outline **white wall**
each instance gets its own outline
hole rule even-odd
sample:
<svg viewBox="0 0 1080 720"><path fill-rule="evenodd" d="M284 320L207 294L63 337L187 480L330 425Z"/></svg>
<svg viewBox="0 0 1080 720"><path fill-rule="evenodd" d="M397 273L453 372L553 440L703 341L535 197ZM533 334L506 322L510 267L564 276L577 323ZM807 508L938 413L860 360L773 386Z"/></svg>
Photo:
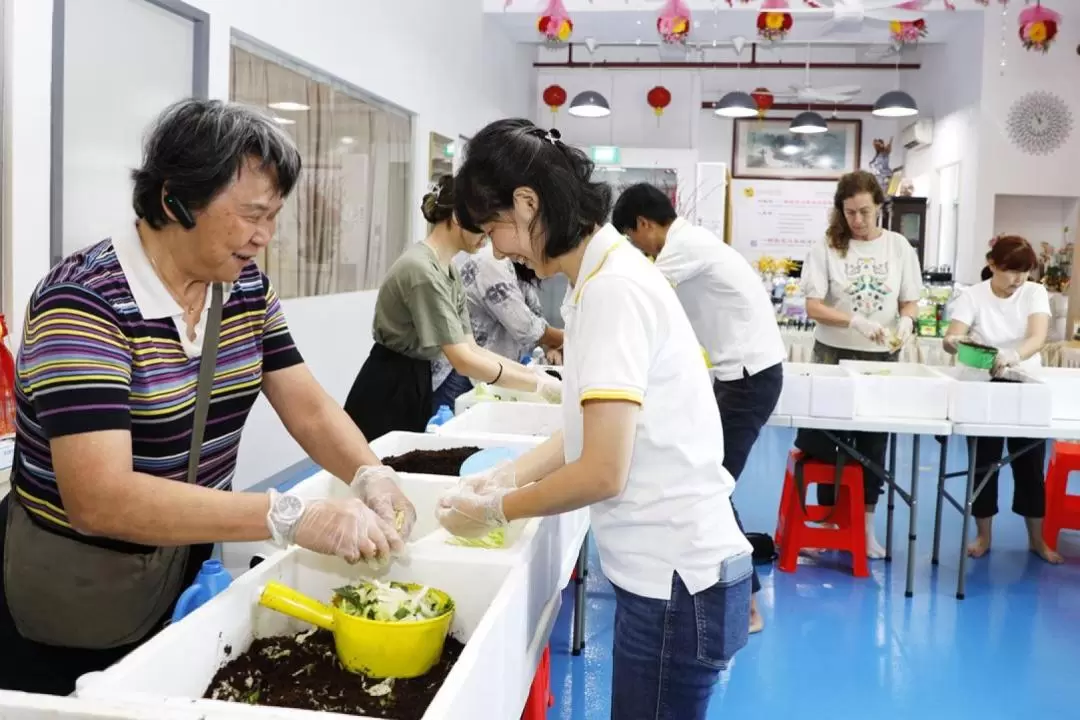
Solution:
<svg viewBox="0 0 1080 720"><path fill-rule="evenodd" d="M70 2L66 3L64 52L63 237L64 256L113 235L132 221L130 169L140 164L144 131L164 107L193 93L194 22L143 0L98 0L92 3ZM116 202L126 196L129 202Z"/></svg>
<svg viewBox="0 0 1080 720"><path fill-rule="evenodd" d="M428 134L432 131L451 137L470 136L485 123L506 115L527 116L532 113L535 81L530 52L511 43L481 12L481 0L424 3L420 13L415 2L358 3L351 0L321 0L316 4L298 0L187 0L210 15L210 96L224 98L229 96L229 41L233 28L403 108L415 114L413 206L417 208L411 234L414 241L425 232L418 208L425 186ZM23 309L32 289L49 266L49 159L51 51L51 3L44 0L8 0L13 12L12 42L10 215L13 263L10 306L16 332L21 332ZM369 349L374 291L285 302L285 309L299 345L316 375L341 402ZM237 486L245 487L304 458L303 453L284 431L263 400L259 401L247 426L241 449ZM131 199L125 195L112 200L125 206Z"/></svg>
<svg viewBox="0 0 1080 720"><path fill-rule="evenodd" d="M978 205L978 187L982 170L979 149L980 126L981 68L983 32L981 13L973 13L965 26L957 29L948 42L924 47L923 70L904 75L904 89L916 99L923 118L933 118L933 143L928 147L907 151L902 160L905 176L914 180L917 195L929 198L926 249L927 265L951 264L961 280L977 279L983 263L974 264L970 248L985 242L979 228L978 218L985 210ZM946 248L943 258L938 256L938 236L941 214L941 169L959 163L959 199L955 260ZM908 120L900 125L907 126L913 120Z"/></svg>

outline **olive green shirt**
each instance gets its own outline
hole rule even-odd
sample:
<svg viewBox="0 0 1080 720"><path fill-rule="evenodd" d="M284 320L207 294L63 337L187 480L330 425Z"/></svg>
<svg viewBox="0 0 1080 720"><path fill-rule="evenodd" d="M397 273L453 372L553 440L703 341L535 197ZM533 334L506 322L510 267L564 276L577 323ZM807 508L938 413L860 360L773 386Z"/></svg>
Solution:
<svg viewBox="0 0 1080 720"><path fill-rule="evenodd" d="M464 342L471 333L465 291L455 266L444 267L440 265L435 251L425 242L418 242L408 248L391 267L378 292L373 325L373 340L389 349L416 359L433 360L440 356L442 346Z"/></svg>

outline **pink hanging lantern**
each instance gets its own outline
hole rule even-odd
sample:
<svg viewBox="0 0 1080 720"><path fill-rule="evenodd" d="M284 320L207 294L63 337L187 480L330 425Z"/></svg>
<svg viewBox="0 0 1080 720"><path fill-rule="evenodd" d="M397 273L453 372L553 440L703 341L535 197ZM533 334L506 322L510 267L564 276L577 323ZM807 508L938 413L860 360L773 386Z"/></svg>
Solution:
<svg viewBox="0 0 1080 720"><path fill-rule="evenodd" d="M560 44L568 41L572 34L573 24L562 0L549 0L547 7L537 22L537 28L548 44Z"/></svg>
<svg viewBox="0 0 1080 720"><path fill-rule="evenodd" d="M664 42L671 43L685 43L691 29L691 12L684 0L667 0L660 12L657 21L657 30Z"/></svg>
<svg viewBox="0 0 1080 720"><path fill-rule="evenodd" d="M1025 8L1020 12L1018 20L1019 28L1018 33L1023 46L1030 51L1034 50L1046 53L1057 35L1061 17L1059 13L1044 7L1037 0L1036 4Z"/></svg>

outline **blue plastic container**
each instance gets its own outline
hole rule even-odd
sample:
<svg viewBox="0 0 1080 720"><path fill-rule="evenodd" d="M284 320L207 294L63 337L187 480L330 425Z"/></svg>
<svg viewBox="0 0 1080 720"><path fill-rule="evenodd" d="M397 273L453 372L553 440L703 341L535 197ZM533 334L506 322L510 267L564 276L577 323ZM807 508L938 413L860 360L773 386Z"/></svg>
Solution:
<svg viewBox="0 0 1080 720"><path fill-rule="evenodd" d="M430 418L426 427L426 432L434 432L436 428L444 424L453 418L454 414L450 407L446 405L441 405L435 415Z"/></svg>
<svg viewBox="0 0 1080 720"><path fill-rule="evenodd" d="M203 564L193 584L182 593L177 601L172 618L173 623L177 622L224 590L231 584L232 578L218 560L207 560Z"/></svg>

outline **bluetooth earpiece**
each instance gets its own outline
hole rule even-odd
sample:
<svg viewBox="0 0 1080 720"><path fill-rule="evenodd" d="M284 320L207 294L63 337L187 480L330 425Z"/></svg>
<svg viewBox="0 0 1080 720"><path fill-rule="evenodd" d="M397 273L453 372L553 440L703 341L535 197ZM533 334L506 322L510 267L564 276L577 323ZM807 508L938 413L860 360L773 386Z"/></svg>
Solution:
<svg viewBox="0 0 1080 720"><path fill-rule="evenodd" d="M163 200L166 206L170 209L177 220L183 228L189 230L195 227L195 219L181 200L171 193L165 193Z"/></svg>

